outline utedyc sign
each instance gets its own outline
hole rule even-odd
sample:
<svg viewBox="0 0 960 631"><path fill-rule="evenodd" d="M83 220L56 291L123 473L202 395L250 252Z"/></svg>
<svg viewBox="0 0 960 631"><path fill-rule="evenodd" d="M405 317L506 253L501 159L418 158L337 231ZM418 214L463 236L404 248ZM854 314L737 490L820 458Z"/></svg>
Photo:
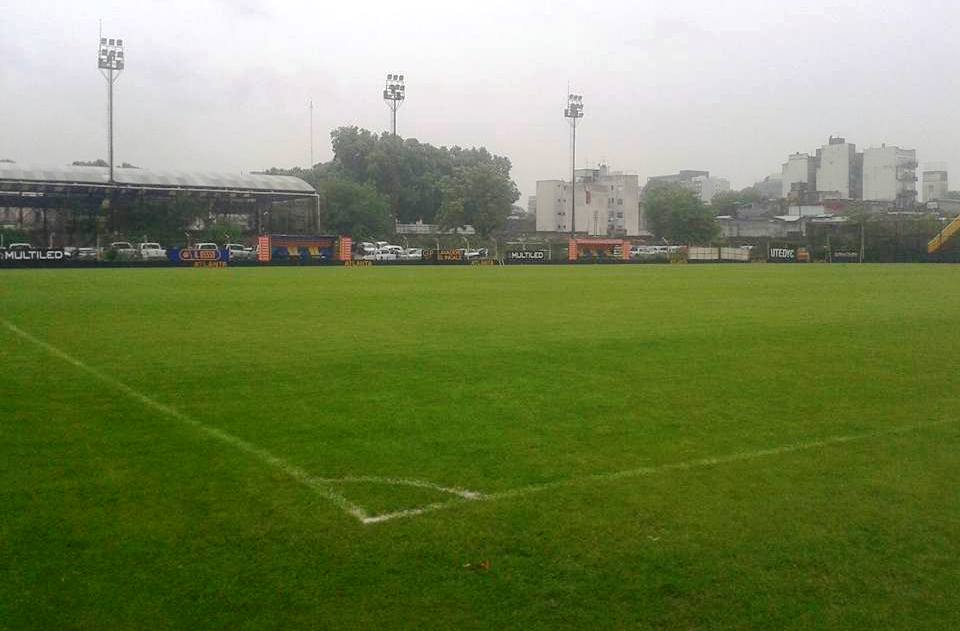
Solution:
<svg viewBox="0 0 960 631"><path fill-rule="evenodd" d="M782 248L770 248L768 258L775 261L796 261L796 252L794 249Z"/></svg>

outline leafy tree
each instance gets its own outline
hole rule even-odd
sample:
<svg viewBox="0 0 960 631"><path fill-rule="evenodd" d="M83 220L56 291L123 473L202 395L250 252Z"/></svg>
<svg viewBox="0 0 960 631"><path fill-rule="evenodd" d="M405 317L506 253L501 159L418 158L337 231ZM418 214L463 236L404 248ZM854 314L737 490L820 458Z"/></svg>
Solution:
<svg viewBox="0 0 960 631"><path fill-rule="evenodd" d="M754 187L750 187L737 191L722 191L716 194L711 200L710 206L716 215L731 215L736 216L738 209L753 203L763 200L763 195Z"/></svg>
<svg viewBox="0 0 960 631"><path fill-rule="evenodd" d="M712 212L701 204L692 205L682 205L674 209L671 216L670 229L668 239L674 242L690 244L706 244L715 239L719 234L719 227Z"/></svg>
<svg viewBox="0 0 960 631"><path fill-rule="evenodd" d="M71 166L90 167L108 167L109 165L104 159L98 159L93 161L74 161Z"/></svg>
<svg viewBox="0 0 960 631"><path fill-rule="evenodd" d="M509 163L486 162L482 164L461 168L445 181L443 188L443 201L439 215L439 224L446 228L457 228L472 224L482 237L487 238L494 232L503 228L512 210L512 205L519 197L519 192L515 184L505 175L504 170L509 171Z"/></svg>
<svg viewBox="0 0 960 631"><path fill-rule="evenodd" d="M427 223L441 223L449 228L471 224L482 234L487 235L504 227L511 205L520 195L510 177L511 163L507 158L493 155L483 148L437 147L411 139L403 139L388 133L379 135L357 127L341 127L330 133L335 158L331 162L316 165L311 169L270 169L265 173L297 175L321 191L330 182L348 182L373 188L386 202L390 217L406 224L421 220ZM343 190L337 183L332 189L342 194ZM360 224L369 226L368 216ZM350 203L344 208L354 208Z"/></svg>
<svg viewBox="0 0 960 631"><path fill-rule="evenodd" d="M738 192L734 191L721 191L714 195L710 203L710 205L714 212L719 215L730 215L735 213L740 204L740 196Z"/></svg>
<svg viewBox="0 0 960 631"><path fill-rule="evenodd" d="M675 243L698 244L708 243L717 237L719 230L713 212L703 204L695 193L678 185L665 185L650 188L645 195L645 213L648 226L657 238L664 238Z"/></svg>
<svg viewBox="0 0 960 631"><path fill-rule="evenodd" d="M369 238L388 233L392 227L388 201L369 184L360 184L344 179L329 179L322 185L321 222L326 229L339 234L346 234L358 239Z"/></svg>
<svg viewBox="0 0 960 631"><path fill-rule="evenodd" d="M0 163L8 163L12 164L16 162L15 161L10 159L4 158L5 159L0 159Z"/></svg>

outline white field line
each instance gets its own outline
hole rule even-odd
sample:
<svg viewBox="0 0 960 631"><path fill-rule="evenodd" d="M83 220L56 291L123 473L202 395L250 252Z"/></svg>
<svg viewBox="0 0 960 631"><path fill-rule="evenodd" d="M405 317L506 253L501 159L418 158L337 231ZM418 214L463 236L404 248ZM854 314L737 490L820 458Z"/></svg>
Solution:
<svg viewBox="0 0 960 631"><path fill-rule="evenodd" d="M11 332L26 340L132 398L166 416L181 422L216 440L235 448L276 469L301 484L309 488L361 522L369 518L368 514L364 509L350 501L330 487L331 481L315 477L267 451L225 431L203 424L173 408L158 402L125 384L101 372L48 343L41 340L24 331L5 319L0 318L0 322Z"/></svg>
<svg viewBox="0 0 960 631"><path fill-rule="evenodd" d="M648 476L664 473L704 468L823 448L836 445L907 433L929 428L958 423L960 419L945 419L859 434L839 436L764 449L740 452L722 456L698 459L683 462L637 468L616 472L595 474L571 479L532 485L460 499L453 499L410 509L370 516L360 519L365 524L373 524L411 517L461 506L468 501L492 501L516 498L584 484L613 481Z"/></svg>
<svg viewBox="0 0 960 631"><path fill-rule="evenodd" d="M317 478L323 482L332 484L355 483L367 483L397 486L406 486L420 488L457 496L465 500L477 500L485 498L484 494L474 491L457 487L446 487L426 481L413 479L371 476L347 476L338 478Z"/></svg>
<svg viewBox="0 0 960 631"><path fill-rule="evenodd" d="M637 468L616 472L596 474L576 478L526 486L490 493L482 493L456 487L447 487L420 480L371 476L349 476L338 478L317 477L232 434L199 422L173 408L158 402L121 382L106 375L59 349L31 335L4 319L0 318L6 329L159 412L193 427L211 437L236 448L277 469L298 482L310 488L364 524L376 524L403 518L413 517L456 507L469 502L483 502L523 497L543 492L597 482L605 482L701 468L823 448L830 446L911 432L933 427L959 423L960 419L947 419L852 435L838 436L764 449L661 465ZM332 489L331 485L346 483L369 483L422 488L457 496L453 499L408 509L371 516L363 509Z"/></svg>

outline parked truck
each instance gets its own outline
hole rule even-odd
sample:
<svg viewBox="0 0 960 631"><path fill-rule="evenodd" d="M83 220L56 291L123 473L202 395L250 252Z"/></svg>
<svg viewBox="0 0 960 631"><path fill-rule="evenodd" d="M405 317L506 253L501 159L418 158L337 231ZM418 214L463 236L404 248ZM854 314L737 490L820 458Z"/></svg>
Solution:
<svg viewBox="0 0 960 631"><path fill-rule="evenodd" d="M163 261L167 259L167 254L166 250L162 248L160 244L155 242L147 242L139 244L138 251L139 258L145 261Z"/></svg>

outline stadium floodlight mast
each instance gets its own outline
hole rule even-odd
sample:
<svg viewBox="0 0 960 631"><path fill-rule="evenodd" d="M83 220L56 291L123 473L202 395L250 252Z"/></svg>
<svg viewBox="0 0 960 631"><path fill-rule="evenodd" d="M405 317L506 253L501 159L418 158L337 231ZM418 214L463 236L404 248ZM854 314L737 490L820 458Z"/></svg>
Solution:
<svg viewBox="0 0 960 631"><path fill-rule="evenodd" d="M109 183L114 183L113 111L113 87L125 65L124 44L122 39L109 38L103 37L102 32L99 39L98 60L98 67L101 73L107 81L108 91L107 116L108 120L108 145Z"/></svg>
<svg viewBox="0 0 960 631"><path fill-rule="evenodd" d="M583 95L569 94L565 114L571 126L571 193L571 218L570 231L571 237L575 236L576 229L575 214L575 183L576 177L575 173L576 169L576 129L577 125L584 115L583 110Z"/></svg>
<svg viewBox="0 0 960 631"><path fill-rule="evenodd" d="M388 107L391 111L392 124L391 129L392 135L397 136L397 111L405 99L405 92L404 75L388 74L383 92L383 98Z"/></svg>
<svg viewBox="0 0 960 631"><path fill-rule="evenodd" d="M309 113L310 153L310 160L309 169L313 170L314 164L314 138L313 115L314 106L313 99L309 98Z"/></svg>

